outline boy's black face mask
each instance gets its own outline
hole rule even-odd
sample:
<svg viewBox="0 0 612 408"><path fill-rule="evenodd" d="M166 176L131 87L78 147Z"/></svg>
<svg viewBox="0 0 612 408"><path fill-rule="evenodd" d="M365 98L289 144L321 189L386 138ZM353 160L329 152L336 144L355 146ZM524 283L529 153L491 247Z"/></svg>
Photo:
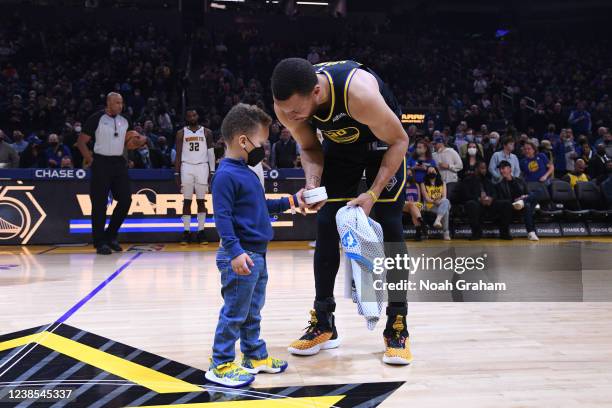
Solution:
<svg viewBox="0 0 612 408"><path fill-rule="evenodd" d="M247 140L255 147L250 151L247 151L247 164L252 167L253 167L260 163L265 157L265 150L263 146L256 146L252 143L248 137L247 136ZM246 148L242 148L245 150L246 152Z"/></svg>

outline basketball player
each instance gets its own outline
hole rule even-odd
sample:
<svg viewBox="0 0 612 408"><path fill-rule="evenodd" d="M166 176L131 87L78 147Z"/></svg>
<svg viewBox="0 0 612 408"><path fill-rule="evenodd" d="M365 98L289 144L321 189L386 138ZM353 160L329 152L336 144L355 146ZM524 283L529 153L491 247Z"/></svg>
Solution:
<svg viewBox="0 0 612 408"><path fill-rule="evenodd" d="M204 230L206 217L205 195L208 190L209 174L215 171L215 158L211 131L198 124L199 117L195 108L188 108L186 112L186 126L177 132L176 141L175 175L180 185L184 199L182 220L184 225L184 230L181 244L187 244L191 242L191 235L190 230L192 197L195 191L197 206L198 231L196 237L196 241L201 244L207 244Z"/></svg>
<svg viewBox="0 0 612 408"><path fill-rule="evenodd" d="M406 253L402 224L402 210L405 199L405 157L408 146L408 137L399 120L400 113L397 102L389 88L370 68L353 61L326 62L312 66L306 59L290 58L281 61L275 68L271 79L275 112L280 122L289 129L301 148L301 157L306 179L306 188L311 189L322 185L326 187L329 200L311 207L317 211L317 232L314 262L316 296L309 326L301 338L290 345L289 352L300 355L314 355L322 349L335 348L340 344L333 314L335 310L334 284L340 261L339 240L335 218L338 209L346 205L359 206L381 224L384 234L386 255L392 257ZM412 360L406 323L406 292L390 290L386 326L383 333L386 350L382 360L389 364L409 364ZM394 282L408 278L407 271L391 270L387 274L387 281ZM365 170L367 191L358 195L358 187ZM319 141L316 135L317 128L323 133L323 143Z"/></svg>

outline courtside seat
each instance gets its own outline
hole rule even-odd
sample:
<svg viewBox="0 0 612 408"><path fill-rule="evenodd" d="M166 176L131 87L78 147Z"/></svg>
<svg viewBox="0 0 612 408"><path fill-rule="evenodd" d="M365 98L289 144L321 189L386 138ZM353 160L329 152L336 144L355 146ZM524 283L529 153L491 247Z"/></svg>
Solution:
<svg viewBox="0 0 612 408"><path fill-rule="evenodd" d="M541 208L536 211L535 215L537 220L548 222L562 217L563 213L563 205L558 205L552 202L549 192L544 183L538 182L527 182L527 188L529 193L536 192L538 195L538 202Z"/></svg>
<svg viewBox="0 0 612 408"><path fill-rule="evenodd" d="M587 218L590 212L589 210L584 210L580 208L580 204L577 199L569 183L561 180L552 180L550 187L550 196L553 203L557 205L562 205L564 217L568 220L582 220Z"/></svg>

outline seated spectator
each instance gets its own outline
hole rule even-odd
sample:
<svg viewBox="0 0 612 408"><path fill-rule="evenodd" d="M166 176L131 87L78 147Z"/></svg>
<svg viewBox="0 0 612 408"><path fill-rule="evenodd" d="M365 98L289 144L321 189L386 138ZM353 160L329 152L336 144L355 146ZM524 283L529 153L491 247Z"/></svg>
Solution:
<svg viewBox="0 0 612 408"><path fill-rule="evenodd" d="M492 131L494 132L490 132L488 136L483 137L482 152L485 162L489 163L493 154L495 153L499 144L500 136L498 132Z"/></svg>
<svg viewBox="0 0 612 408"><path fill-rule="evenodd" d="M47 148L44 153L44 157L45 167L56 168L60 166L63 157L66 156L71 157L71 153L69 148L62 143L60 143L59 137L56 133L51 133L48 138Z"/></svg>
<svg viewBox="0 0 612 408"><path fill-rule="evenodd" d="M503 160L507 161L511 164L512 168L512 173L514 177L520 177L520 165L517 156L513 152L515 144L513 137L506 137L503 142L503 149L494 153L489 164L489 171L495 183L501 181L501 175L498 168L499 164Z"/></svg>
<svg viewBox="0 0 612 408"><path fill-rule="evenodd" d="M20 159L19 155L15 149L4 140L6 136L5 136L4 132L0 131L0 168L19 168Z"/></svg>
<svg viewBox="0 0 612 408"><path fill-rule="evenodd" d="M436 167L436 162L432 159L432 155L429 146L425 140L420 139L416 141L414 151L407 161L407 168L411 168L415 177L415 181L419 184L423 182L428 168L431 167Z"/></svg>
<svg viewBox="0 0 612 408"><path fill-rule="evenodd" d="M467 148L467 156L463 160L463 168L459 175L462 180L464 178L468 175L473 175L476 171L478 164L484 160L476 142L469 142Z"/></svg>
<svg viewBox="0 0 612 408"><path fill-rule="evenodd" d="M524 156L520 161L520 167L526 182L547 182L552 176L554 172L554 167L545 154L541 153L537 153L537 146L531 141L525 142L523 150Z"/></svg>
<svg viewBox="0 0 612 408"><path fill-rule="evenodd" d="M423 206L421 196L421 189L419 184L417 184L413 173L412 169L408 168L406 174L406 185L405 189L406 193L406 201L403 208L403 212L408 214L411 216L412 222L416 228L415 241L421 241L423 236L427 234L426 226L422 220L421 211Z"/></svg>
<svg viewBox="0 0 612 408"><path fill-rule="evenodd" d="M264 159L262 161L262 166L265 171L268 171L272 169L271 162L271 150L272 152L271 144L270 140L266 140L266 141L263 145L265 153Z"/></svg>
<svg viewBox="0 0 612 408"><path fill-rule="evenodd" d="M563 144L563 149L565 157L565 171L570 172L574 170L574 164L577 157L578 159L578 155L572 129L570 128L564 130L566 132L562 132L561 136Z"/></svg>
<svg viewBox="0 0 612 408"><path fill-rule="evenodd" d="M602 144L597 145L595 153L592 156L588 163L588 174L590 178L599 182L601 181L601 179L607 175L606 166L608 162L612 161L610 157L606 153L605 146Z"/></svg>
<svg viewBox="0 0 612 408"><path fill-rule="evenodd" d="M175 149L169 146L167 140L165 136L159 136L157 143L161 154L162 159L162 163L161 168L173 168L175 161L176 157L176 153Z"/></svg>
<svg viewBox="0 0 612 408"><path fill-rule="evenodd" d="M128 154L128 156L133 163L133 168L138 169L150 169L161 168L163 161L161 153L158 149L152 148L154 149L149 148L148 143L140 148L135 150L131 150Z"/></svg>
<svg viewBox="0 0 612 408"><path fill-rule="evenodd" d="M47 167L45 160L45 156L42 150L42 141L37 137L36 136L28 138L28 144L27 148L21 153L20 168L43 168Z"/></svg>
<svg viewBox="0 0 612 408"><path fill-rule="evenodd" d="M555 164L554 162L553 151L553 147L550 141L551 140L542 140L539 147L539 152L545 155L549 162ZM555 167L555 172L552 174L555 175L556 173L556 165Z"/></svg>
<svg viewBox="0 0 612 408"><path fill-rule="evenodd" d="M572 130L578 134L591 134L591 117L590 113L585 110L585 101L580 101L577 105L576 109L571 112L567 122L572 126Z"/></svg>
<svg viewBox="0 0 612 408"><path fill-rule="evenodd" d="M159 135L154 132L154 124L152 120L146 120L143 127L142 131L141 135L142 134L147 137L148 141L151 145L150 147L157 145Z"/></svg>
<svg viewBox="0 0 612 408"><path fill-rule="evenodd" d="M11 145L15 151L19 154L20 154L27 148L28 144L28 142L24 140L24 136L22 132L18 130L14 130L16 131L13 131L13 142Z"/></svg>
<svg viewBox="0 0 612 408"><path fill-rule="evenodd" d="M573 191L576 184L580 182L588 182L589 178L585 172L586 164L583 159L579 159L575 161L574 171L570 172L563 177L562 180L567 181L570 185Z"/></svg>
<svg viewBox="0 0 612 408"><path fill-rule="evenodd" d="M438 172L437 168L432 166L427 169L426 177L421 187L424 204L424 210L430 212L436 213L436 217L433 226L436 228L443 230L443 240L450 240L449 225L450 202L446 196L446 186Z"/></svg>
<svg viewBox="0 0 612 408"><path fill-rule="evenodd" d="M432 158L437 164L438 169L440 170L440 174L444 183L454 182L458 182L458 173L463 169L463 164L459 155L455 150L446 146L442 136L437 136L434 140L434 146L436 150L433 154Z"/></svg>
<svg viewBox="0 0 612 408"><path fill-rule="evenodd" d="M282 128L280 136L280 140L274 144L272 148L273 162L275 168L296 168L296 161L298 153L296 143L293 139L288 128Z"/></svg>
<svg viewBox="0 0 612 408"><path fill-rule="evenodd" d="M533 216L538 201L536 192L528 193L527 186L524 180L512 176L512 172L510 164L506 161L500 162L500 172L502 175L502 181L496 186L499 200L505 200L511 203L514 210L523 212L526 229L528 233L528 239L534 241L539 240L535 232L535 226Z"/></svg>
<svg viewBox="0 0 612 408"><path fill-rule="evenodd" d="M512 212L512 205L508 201L496 199L497 193L495 186L487 177L487 166L485 162L480 162L474 175L468 176L459 183L458 190L458 195L464 206L472 231L472 235L469 240L479 240L482 236L482 224L483 216L488 215L497 219L500 230L500 238L510 240L512 239L509 230L509 224Z"/></svg>
<svg viewBox="0 0 612 408"><path fill-rule="evenodd" d="M64 169L73 169L74 167L72 160L70 156L64 156L63 158L62 156L60 167Z"/></svg>

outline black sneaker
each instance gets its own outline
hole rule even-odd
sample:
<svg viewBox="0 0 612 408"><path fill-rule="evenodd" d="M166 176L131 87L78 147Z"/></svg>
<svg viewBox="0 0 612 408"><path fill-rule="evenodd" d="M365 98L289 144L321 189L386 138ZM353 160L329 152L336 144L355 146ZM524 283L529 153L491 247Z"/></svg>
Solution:
<svg viewBox="0 0 612 408"><path fill-rule="evenodd" d="M110 246L106 244L100 244L96 249L96 253L102 255L108 255L112 254L112 250Z"/></svg>
<svg viewBox="0 0 612 408"><path fill-rule="evenodd" d="M123 249L119 244L117 240L114 240L110 242L108 246L114 251L117 252L122 252L123 250Z"/></svg>
<svg viewBox="0 0 612 408"><path fill-rule="evenodd" d="M340 342L335 325L334 317L332 313L312 310L310 312L311 317L309 324L306 328L306 333L299 339L291 343L287 350L292 354L306 356L317 354L320 350L337 348L340 344ZM328 313L327 319L320 319L322 313ZM327 324L320 323L320 320L328 320Z"/></svg>
<svg viewBox="0 0 612 408"><path fill-rule="evenodd" d="M180 242L181 245L186 245L190 243L191 243L191 235L190 231L184 231Z"/></svg>
<svg viewBox="0 0 612 408"><path fill-rule="evenodd" d="M204 230L200 230L199 232L198 230L196 237L197 243L203 245L207 245L208 243L207 238L206 240L205 232Z"/></svg>

